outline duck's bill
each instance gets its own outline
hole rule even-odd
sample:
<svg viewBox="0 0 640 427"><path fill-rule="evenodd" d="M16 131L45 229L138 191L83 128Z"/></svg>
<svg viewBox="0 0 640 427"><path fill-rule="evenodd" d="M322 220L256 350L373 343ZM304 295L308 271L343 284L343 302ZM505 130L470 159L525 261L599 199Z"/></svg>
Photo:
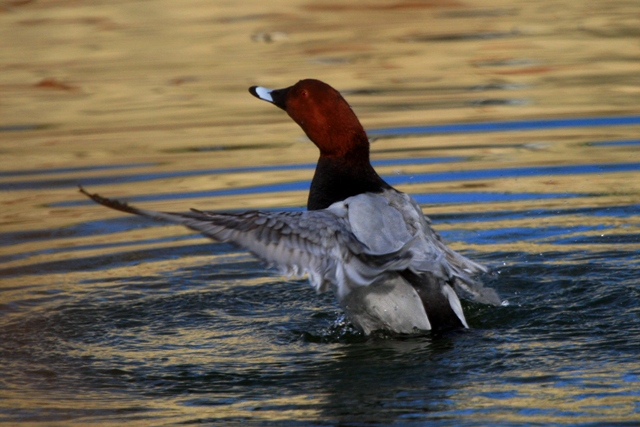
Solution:
<svg viewBox="0 0 640 427"><path fill-rule="evenodd" d="M290 88L278 89L270 89L259 86L253 86L249 88L249 92L254 96L260 99L271 103L275 105L284 110L286 110L286 95L289 89Z"/></svg>
<svg viewBox="0 0 640 427"><path fill-rule="evenodd" d="M260 86L253 86L249 88L249 90L251 94L258 98L269 102L273 102L273 98L272 98L271 94L273 91L272 89L268 89Z"/></svg>

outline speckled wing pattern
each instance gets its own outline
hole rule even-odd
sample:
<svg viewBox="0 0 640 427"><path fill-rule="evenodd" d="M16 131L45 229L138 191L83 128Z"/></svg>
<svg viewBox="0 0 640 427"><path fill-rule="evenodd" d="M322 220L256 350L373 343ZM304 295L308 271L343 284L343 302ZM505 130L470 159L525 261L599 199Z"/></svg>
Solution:
<svg viewBox="0 0 640 427"><path fill-rule="evenodd" d="M297 212L272 212L252 211L240 213L226 213L206 212L195 210L185 213L162 212L140 209L119 201L88 193L81 187L80 191L101 205L124 212L180 224L219 241L234 243L248 250L267 263L278 268L285 275L301 276L308 272L311 284L318 292L323 292L334 286L340 287L346 284L366 287L387 271L404 270L410 263L410 247L413 241L409 240L393 250L376 253L353 234L343 209Z"/></svg>

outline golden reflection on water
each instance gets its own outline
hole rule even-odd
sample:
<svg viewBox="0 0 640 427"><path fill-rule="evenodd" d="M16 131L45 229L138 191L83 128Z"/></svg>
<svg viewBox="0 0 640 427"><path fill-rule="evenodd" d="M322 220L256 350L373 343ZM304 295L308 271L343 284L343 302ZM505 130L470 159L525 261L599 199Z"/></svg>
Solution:
<svg viewBox="0 0 640 427"><path fill-rule="evenodd" d="M367 128L540 118L638 115L640 90L638 44L640 9L636 2L471 1L412 1L333 2L280 1L218 2L177 1L121 2L10 2L0 6L0 171L30 172L23 176L0 176L0 185L45 180L85 181L95 177L106 179L88 190L118 198L215 190L310 180L312 169L211 174L117 183L120 176L164 172L313 163L318 153L283 112L248 95L248 86L285 87L304 77L322 78L343 92ZM498 170L517 167L640 162L638 146L592 146L591 142L637 139L640 126L551 129L518 132L429 135L376 139L372 145L372 159L461 156L458 162L378 167L384 175L470 170ZM55 237L0 246L0 256L26 256L2 262L0 269L33 268L32 273L0 278L1 301L27 307L39 290L60 289L70 293L92 292L83 282L155 275L216 262L218 256L194 256L91 271L38 272L40 264L129 251L206 243L206 238L170 240L188 233L178 227L166 226L75 237ZM575 196L552 199L425 205L427 213L440 214L620 206L637 204L640 199L640 172L538 176L403 184L398 188L415 193L473 192L567 194ZM515 397L499 383L470 386L459 391L468 410L497 407L493 393L507 393L492 419L519 421L518 409L534 407L587 414L570 422L625 421L637 419L632 385L622 384L616 397L577 398L576 394L598 393L598 385L551 387L546 384L521 384ZM73 185L0 191L0 227L2 233L61 229L86 222L121 217L119 213L92 205L60 206L56 204L84 200ZM247 417L268 420L318 420L317 407L331 399L320 393L309 395L260 397L254 406L276 408L257 411L248 401L210 408L151 398L139 404L174 421ZM570 215L435 224L439 230L485 230L523 227L594 227L584 231L566 231L564 238L639 233L640 217ZM305 190L141 202L145 208L171 210L300 207L306 203ZM525 252L639 250L640 244L550 243L541 239L452 246L479 252L521 251ZM61 401L26 390L1 394L16 409L56 408ZM107 405L102 395L62 401L69 412L86 409L95 397L98 408ZM131 168L39 174L48 169L140 164ZM525 414L530 422L566 422L564 415ZM237 338L238 347L260 346L258 336ZM113 398L111 410L131 405ZM33 130L9 131L9 126L30 125ZM524 370L509 375L528 377L536 373ZM603 375L603 382L620 384L617 378ZM88 245L82 252L63 250ZM620 371L638 369L638 365L620 367ZM149 425L131 418L129 425ZM246 257L237 252L219 257ZM162 242L136 243L166 237Z"/></svg>
<svg viewBox="0 0 640 427"><path fill-rule="evenodd" d="M481 411L491 408L486 420L493 419L496 423L505 422L521 423L525 420L529 423L553 424L558 423L599 423L611 424L637 421L637 414L634 414L637 403L637 388L635 383L624 383L619 376L605 370L585 378L580 371L568 375L561 381L573 383L574 387L559 387L553 384L559 380L548 379L548 372L525 370L521 372L510 372L513 378L522 378L516 389L513 384L492 384L484 386L481 394L477 394L477 389L463 390L459 398L465 402L466 409L472 411ZM628 368L632 369L636 366L620 366L621 371ZM612 392L609 396L602 396L604 390ZM500 404L495 404L497 398ZM535 377L541 378L536 382Z"/></svg>

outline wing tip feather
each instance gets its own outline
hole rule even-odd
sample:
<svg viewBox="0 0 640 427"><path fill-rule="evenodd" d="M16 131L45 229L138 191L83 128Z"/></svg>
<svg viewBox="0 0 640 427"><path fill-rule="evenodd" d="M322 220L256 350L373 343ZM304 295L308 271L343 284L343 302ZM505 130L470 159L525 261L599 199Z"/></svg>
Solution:
<svg viewBox="0 0 640 427"><path fill-rule="evenodd" d="M128 203L113 199L103 197L96 193L90 193L85 190L81 185L78 184L79 192L83 194L98 204L116 210L127 213L134 214L140 214L139 210L129 205Z"/></svg>

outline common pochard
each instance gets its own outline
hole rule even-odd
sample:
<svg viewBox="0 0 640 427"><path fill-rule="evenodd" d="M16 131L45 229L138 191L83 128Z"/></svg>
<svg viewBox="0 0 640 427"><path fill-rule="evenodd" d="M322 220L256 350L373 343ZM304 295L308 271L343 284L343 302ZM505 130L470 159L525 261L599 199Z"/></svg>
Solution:
<svg viewBox="0 0 640 427"><path fill-rule="evenodd" d="M331 289L351 322L366 335L381 329L402 335L432 330L438 332L469 327L457 294L477 302L497 305L501 302L495 291L474 280L473 276L488 269L451 250L430 226L430 222L414 199L390 186L376 172L370 163L368 138L356 115L338 91L318 80L305 79L288 88L273 90L255 86L249 89L251 94L284 110L304 131L320 152L307 203L307 212L262 212L226 213L192 210L188 213L159 212L141 209L79 189L97 203L124 212L181 224L219 241L232 242L246 249L268 264L278 267L282 274L299 277L308 274L311 285L320 293Z"/></svg>

